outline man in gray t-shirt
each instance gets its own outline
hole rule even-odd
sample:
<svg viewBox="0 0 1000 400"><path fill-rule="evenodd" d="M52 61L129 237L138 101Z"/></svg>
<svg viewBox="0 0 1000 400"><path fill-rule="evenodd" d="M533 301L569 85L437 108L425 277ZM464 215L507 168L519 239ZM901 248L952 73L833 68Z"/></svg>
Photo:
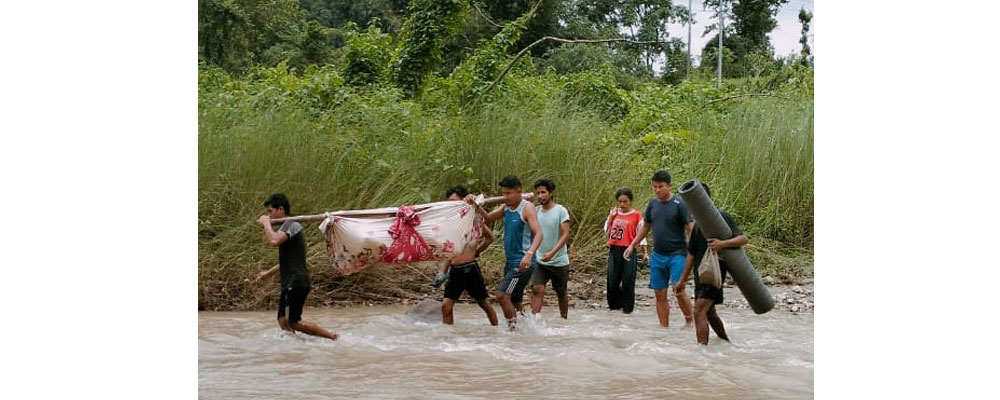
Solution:
<svg viewBox="0 0 1000 400"><path fill-rule="evenodd" d="M671 177L667 171L661 170L652 175L651 182L656 197L650 200L645 213L645 223L639 230L631 245L624 251L623 256L626 260L630 259L634 249L652 228L654 246L650 261L650 288L655 291L657 315L661 326L667 327L669 323L669 311L668 288L675 288L681 277L687 253L687 239L691 233L694 223L686 205L681 198L671 194ZM685 327L693 326L693 305L682 286L673 290L685 320Z"/></svg>
<svg viewBox="0 0 1000 400"><path fill-rule="evenodd" d="M280 328L292 332L298 331L335 340L340 336L312 323L301 320L301 315L306 298L310 290L310 283L306 263L306 244L301 224L294 221L284 221L278 231L273 230L271 218L286 218L290 213L290 202L281 192L270 196L264 203L268 213L259 217L258 222L262 227L268 244L279 248L279 264L270 269L257 274L255 282L263 282L280 271L281 290L279 299L278 322Z"/></svg>
<svg viewBox="0 0 1000 400"><path fill-rule="evenodd" d="M538 265L532 274L530 282L532 289L531 309L533 314L540 313L543 303L544 289L546 284L550 279L557 296L561 317L566 319L568 315L568 298L567 293L569 262L568 252L566 244L568 240L570 230L569 215L565 207L556 203L552 197L555 187L555 183L548 179L540 179L534 183L534 193L540 205L536 206L536 212L543 238L535 258Z"/></svg>

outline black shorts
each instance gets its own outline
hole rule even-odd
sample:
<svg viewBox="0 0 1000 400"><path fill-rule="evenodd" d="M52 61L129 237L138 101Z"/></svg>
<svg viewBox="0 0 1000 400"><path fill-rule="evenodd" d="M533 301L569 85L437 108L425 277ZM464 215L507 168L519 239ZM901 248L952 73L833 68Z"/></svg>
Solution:
<svg viewBox="0 0 1000 400"><path fill-rule="evenodd" d="M281 290L277 315L279 319L287 315L289 324L293 324L301 320L301 316L306 298L310 290L310 287L294 288L286 287Z"/></svg>
<svg viewBox="0 0 1000 400"><path fill-rule="evenodd" d="M557 295L562 296L567 292L569 265L563 266L551 266L539 263L531 276L530 285L545 285L550 279L552 282L552 288L556 291Z"/></svg>
<svg viewBox="0 0 1000 400"><path fill-rule="evenodd" d="M723 304L723 288L716 288L706 284L701 284L698 282L696 276L695 283L695 300L704 298L713 300L713 304ZM721 259L720 262L721 282L725 282L726 275L728 270L727 266Z"/></svg>
<svg viewBox="0 0 1000 400"><path fill-rule="evenodd" d="M461 296L463 291L468 293L475 301L479 302L485 300L488 296L488 292L481 272L477 261L476 260L464 264L452 265L449 275L449 278L445 286L444 297L450 299L457 301Z"/></svg>

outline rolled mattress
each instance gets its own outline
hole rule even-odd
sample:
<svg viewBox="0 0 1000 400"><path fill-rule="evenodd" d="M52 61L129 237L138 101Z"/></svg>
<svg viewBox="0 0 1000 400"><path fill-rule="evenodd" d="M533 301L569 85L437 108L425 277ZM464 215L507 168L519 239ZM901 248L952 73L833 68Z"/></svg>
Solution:
<svg viewBox="0 0 1000 400"><path fill-rule="evenodd" d="M762 314L771 310L774 305L774 300L758 273L748 259L742 248L727 248L720 251L720 256L726 260L731 276L755 313ZM720 213L698 180L691 180L681 185L678 192L688 207L694 219L701 229L706 238L715 238L724 240L732 238L732 232Z"/></svg>

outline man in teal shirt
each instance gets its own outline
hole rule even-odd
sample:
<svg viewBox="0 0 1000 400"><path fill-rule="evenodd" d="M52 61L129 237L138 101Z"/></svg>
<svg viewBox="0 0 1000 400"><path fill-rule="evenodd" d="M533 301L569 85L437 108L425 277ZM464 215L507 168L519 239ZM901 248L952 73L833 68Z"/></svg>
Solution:
<svg viewBox="0 0 1000 400"><path fill-rule="evenodd" d="M534 183L534 192L539 204L536 208L536 212L543 238L536 257L537 265L531 277L532 295L531 303L532 313L537 315L541 310L543 303L544 289L547 282L551 279L553 288L557 294L561 317L566 319L568 314L568 302L567 291L569 260L566 244L568 240L570 231L569 214L565 207L556 203L552 197L555 187L554 182L548 179L540 179Z"/></svg>

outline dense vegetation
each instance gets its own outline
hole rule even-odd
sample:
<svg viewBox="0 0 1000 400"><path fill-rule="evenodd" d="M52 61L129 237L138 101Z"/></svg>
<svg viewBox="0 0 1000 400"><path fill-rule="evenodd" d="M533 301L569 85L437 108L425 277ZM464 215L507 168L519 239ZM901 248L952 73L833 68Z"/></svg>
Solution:
<svg viewBox="0 0 1000 400"><path fill-rule="evenodd" d="M687 11L663 2L557 1L550 2L376 1L201 1L199 34L199 305L209 309L259 308L276 300L271 287L252 285L246 278L277 260L254 222L266 194L281 190L291 198L294 214L438 201L448 185L465 184L474 191L496 194L496 180L511 172L527 183L544 176L557 181L556 199L572 213L571 253L579 278L603 280L604 256L602 226L616 187L633 187L638 209L652 196L648 178L656 169L669 169L677 184L695 177L711 184L717 205L731 211L752 238L749 255L764 273L790 280L810 275L813 232L813 88L809 59L776 59L765 53L758 69L731 72L721 89L716 88L710 69L696 71L684 82L683 72L671 78L669 61L659 72L645 60L666 59L678 46L651 47L619 44L549 44L518 60L493 89L487 91L521 48L544 35L608 39L616 26L673 22ZM392 298L420 294L433 268L425 265L373 267L347 277L336 277L328 266L318 229L307 224L314 288L313 304L329 304L335 300ZM500 251L495 248L484 255L487 279L499 274ZM634 33L637 41L666 34L649 26Z"/></svg>

